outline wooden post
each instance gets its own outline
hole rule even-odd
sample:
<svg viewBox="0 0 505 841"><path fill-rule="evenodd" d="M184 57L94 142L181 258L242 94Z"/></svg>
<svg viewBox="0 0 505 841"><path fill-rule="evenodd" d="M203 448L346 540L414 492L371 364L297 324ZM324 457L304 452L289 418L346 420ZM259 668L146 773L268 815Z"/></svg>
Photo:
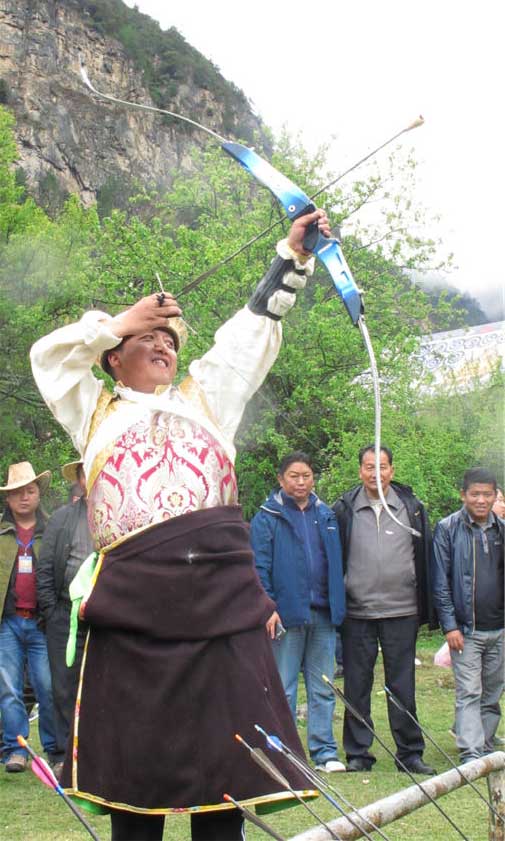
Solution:
<svg viewBox="0 0 505 841"><path fill-rule="evenodd" d="M505 768L490 773L487 780L488 786L489 798L494 808L503 820L501 822L490 810L489 841L505 841Z"/></svg>
<svg viewBox="0 0 505 841"><path fill-rule="evenodd" d="M351 813L351 817L369 832L373 831L363 818L369 818L377 827L383 827L431 802L415 784L390 796L364 807L357 812ZM493 776L493 789L491 802L496 811L505 816L505 752L497 751L487 756L470 762L461 767L462 773L472 782L484 777ZM437 799L446 794L459 788L465 784L457 769L454 768L439 775L419 781L433 799ZM329 822L332 831L343 841L351 841L363 837L363 833L349 822L345 816ZM324 827L318 826L292 837L289 841L330 841L331 836ZM495 817L497 826L493 828L494 834L489 834L489 841L505 841L504 825ZM483 810L487 806L476 798Z"/></svg>

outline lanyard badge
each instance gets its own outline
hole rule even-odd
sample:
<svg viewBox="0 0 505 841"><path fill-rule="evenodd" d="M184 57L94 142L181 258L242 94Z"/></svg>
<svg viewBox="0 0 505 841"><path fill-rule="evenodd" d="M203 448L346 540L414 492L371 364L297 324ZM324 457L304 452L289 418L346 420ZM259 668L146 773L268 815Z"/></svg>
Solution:
<svg viewBox="0 0 505 841"><path fill-rule="evenodd" d="M33 559L32 554L28 552L34 542L33 538L26 545L16 537L17 544L22 548L22 552L18 555L18 573L23 574L31 574L33 571Z"/></svg>

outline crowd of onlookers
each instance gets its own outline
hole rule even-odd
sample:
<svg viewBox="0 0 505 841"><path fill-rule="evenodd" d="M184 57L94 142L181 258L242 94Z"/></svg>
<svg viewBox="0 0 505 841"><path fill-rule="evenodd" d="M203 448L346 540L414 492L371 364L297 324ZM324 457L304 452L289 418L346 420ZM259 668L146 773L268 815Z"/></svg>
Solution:
<svg viewBox="0 0 505 841"><path fill-rule="evenodd" d="M376 761L372 748L371 694L378 651L382 651L386 684L389 691L388 714L399 769L431 775L435 770L423 761L424 739L417 722L415 695L415 652L419 625L440 626L449 646L456 687L455 734L461 762L467 762L493 750L500 716L500 699L504 686L504 553L505 504L494 475L481 467L466 471L461 488L462 508L438 522L432 536L426 510L411 488L394 480L393 452L387 447L380 448L381 495L377 479L374 446L367 446L359 451L359 483L342 495L330 509L314 492L314 476L310 456L299 451L284 457L279 467L276 487L251 522L251 536L259 577L278 608L267 624L280 674L292 711L296 715L298 675L302 670L307 691L308 749L317 767L326 771L369 771ZM343 742L346 764L339 757L332 724L335 695L321 675L333 675L336 635L341 636L343 677L345 697L359 715L344 711Z"/></svg>
<svg viewBox="0 0 505 841"><path fill-rule="evenodd" d="M359 450L359 482L329 507L315 494L312 459L303 452L290 453L279 465L278 484L251 521L251 540L260 581L277 608L266 623L276 662L292 713L296 720L298 679L301 671L306 685L308 749L316 768L325 771L370 771L376 759L372 752L371 695L378 652L382 651L386 686L399 703L388 702L389 725L396 745L397 769L426 774L436 773L423 759L424 739L416 717L415 684L416 639L420 625L441 629L449 646L455 682L455 736L462 763L493 751L500 717L500 698L504 688L504 558L505 500L493 474L479 467L465 472L461 490L462 507L437 523L432 536L425 507L409 487L394 480L393 454L387 446L380 449L380 488L373 445ZM80 460L63 466L63 475L72 484L68 502L46 520L40 501L52 478L48 470L36 475L29 461L11 465L6 484L0 488L5 502L0 528L0 707L2 726L2 758L7 772L21 772L27 767L27 752L17 744L17 735L29 736L30 684L38 703L38 720L41 743L57 775L61 772L75 704L85 632L80 626L77 636L77 657L69 669L65 660L71 605L68 586L93 548L87 522L86 484ZM344 711L343 744L345 763L340 759L333 729L334 693L321 675L344 676L344 695L360 716Z"/></svg>

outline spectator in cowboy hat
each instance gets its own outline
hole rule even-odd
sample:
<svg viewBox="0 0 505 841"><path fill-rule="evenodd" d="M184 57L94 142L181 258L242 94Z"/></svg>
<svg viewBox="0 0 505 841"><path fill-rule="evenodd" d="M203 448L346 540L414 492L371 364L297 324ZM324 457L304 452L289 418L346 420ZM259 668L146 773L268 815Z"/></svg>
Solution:
<svg viewBox="0 0 505 841"><path fill-rule="evenodd" d="M61 469L64 479L78 486L80 493L77 498L55 511L48 521L42 541L37 571L37 590L39 606L45 621L48 650L52 680L57 748L54 771L58 778L61 771L74 709L86 630L80 626L77 637L77 655L71 668L67 668L65 658L71 608L69 585L83 562L93 549L87 518L86 485L82 461L78 460L64 465Z"/></svg>
<svg viewBox="0 0 505 841"><path fill-rule="evenodd" d="M48 470L37 475L29 461L10 465L6 484L0 490L5 496L5 508L0 523L0 708L3 724L4 760L6 772L21 772L27 768L27 754L17 743L17 735L28 736L29 724L23 696L24 672L27 663L39 708L39 736L50 762L54 762L56 748L50 670L45 636L39 626L39 609L36 590L37 562L45 520L40 504L40 496L49 486L51 474Z"/></svg>

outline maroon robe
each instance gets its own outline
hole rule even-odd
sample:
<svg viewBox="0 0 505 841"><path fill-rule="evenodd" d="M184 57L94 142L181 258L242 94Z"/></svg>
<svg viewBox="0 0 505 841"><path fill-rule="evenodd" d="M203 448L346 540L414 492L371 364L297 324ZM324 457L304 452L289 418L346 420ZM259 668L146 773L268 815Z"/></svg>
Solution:
<svg viewBox="0 0 505 841"><path fill-rule="evenodd" d="M71 739L61 782L66 791L100 805L149 813L201 807L222 808L225 791L238 800L260 802L283 789L252 761L248 751L233 738L237 732L251 745L267 748L254 728L255 723L277 736L302 757L303 751L273 658L265 623L276 607L262 588L255 569L247 528L238 505L197 511L151 527L107 553L84 614L91 630L83 664L80 695ZM295 789L304 790L305 778L278 753L270 756Z"/></svg>

